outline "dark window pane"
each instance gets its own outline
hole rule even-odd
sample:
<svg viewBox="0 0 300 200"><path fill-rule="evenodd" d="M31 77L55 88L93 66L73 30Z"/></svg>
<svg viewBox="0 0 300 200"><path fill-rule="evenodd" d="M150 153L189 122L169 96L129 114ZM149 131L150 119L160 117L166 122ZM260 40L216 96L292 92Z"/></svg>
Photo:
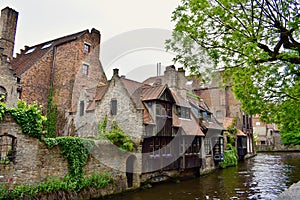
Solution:
<svg viewBox="0 0 300 200"><path fill-rule="evenodd" d="M80 116L83 116L84 114L84 101L80 101Z"/></svg>
<svg viewBox="0 0 300 200"><path fill-rule="evenodd" d="M112 115L116 115L117 113L117 100L116 99L112 99L111 102L111 113Z"/></svg>

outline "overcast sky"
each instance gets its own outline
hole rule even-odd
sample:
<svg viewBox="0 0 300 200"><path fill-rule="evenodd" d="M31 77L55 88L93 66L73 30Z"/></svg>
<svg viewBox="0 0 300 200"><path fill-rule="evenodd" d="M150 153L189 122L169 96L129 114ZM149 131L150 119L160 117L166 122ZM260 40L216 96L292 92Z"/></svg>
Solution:
<svg viewBox="0 0 300 200"><path fill-rule="evenodd" d="M174 55L163 51L164 41L172 31L174 25L171 21L171 14L180 2L180 0L98 0L0 0L0 8L2 9L8 6L19 12L15 48L15 53L18 53L25 45L30 46L80 31L95 28L101 32L102 44L101 61L110 78L110 71L115 67L120 68L120 72L126 75L135 74L134 70L141 71L141 68L153 67L158 62L162 62L162 66L172 64L171 59ZM117 53L111 54L120 49L124 49ZM130 45L138 40L137 45ZM125 44L121 42L126 40Z"/></svg>

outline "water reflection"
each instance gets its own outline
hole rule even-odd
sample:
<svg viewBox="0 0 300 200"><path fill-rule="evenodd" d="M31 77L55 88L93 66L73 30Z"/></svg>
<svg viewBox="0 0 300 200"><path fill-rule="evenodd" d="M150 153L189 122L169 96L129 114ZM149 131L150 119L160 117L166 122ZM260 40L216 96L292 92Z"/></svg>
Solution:
<svg viewBox="0 0 300 200"><path fill-rule="evenodd" d="M255 157L247 160L237 166L222 170L219 170L212 174L195 179L179 182L181 183L162 183L153 187L154 188L128 193L113 199L118 200L188 200L194 199L195 200L211 199L218 200L241 199L258 199L273 200L285 189L295 182L300 181L300 153L271 153L267 154L259 154Z"/></svg>

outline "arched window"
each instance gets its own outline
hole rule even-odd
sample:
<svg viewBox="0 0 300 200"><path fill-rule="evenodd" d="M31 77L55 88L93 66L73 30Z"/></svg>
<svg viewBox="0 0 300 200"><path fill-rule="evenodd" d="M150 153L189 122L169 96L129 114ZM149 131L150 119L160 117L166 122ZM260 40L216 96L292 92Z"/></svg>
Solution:
<svg viewBox="0 0 300 200"><path fill-rule="evenodd" d="M0 87L0 102L6 102L7 94L7 92L5 88L1 86Z"/></svg>
<svg viewBox="0 0 300 200"><path fill-rule="evenodd" d="M16 153L17 142L17 138L15 136L5 133L1 135L0 136L0 165L6 165L11 163L15 163Z"/></svg>

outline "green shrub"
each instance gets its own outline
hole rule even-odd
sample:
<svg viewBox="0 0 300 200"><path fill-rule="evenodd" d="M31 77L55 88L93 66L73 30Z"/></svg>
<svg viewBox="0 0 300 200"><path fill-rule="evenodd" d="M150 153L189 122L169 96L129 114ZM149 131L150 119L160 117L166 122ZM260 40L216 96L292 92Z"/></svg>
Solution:
<svg viewBox="0 0 300 200"><path fill-rule="evenodd" d="M25 197L32 197L49 193L53 191L79 191L85 187L95 187L99 189L104 188L107 184L111 183L111 179L109 173L102 174L94 174L89 177L85 177L81 182L74 183L72 178L71 180L69 176L67 176L61 180L56 177L49 178L37 185L28 185L16 186L13 190L9 190L8 187L3 184L0 184L0 199L22 199Z"/></svg>
<svg viewBox="0 0 300 200"><path fill-rule="evenodd" d="M227 150L224 151L224 159L220 164L221 167L224 168L232 166L236 166L238 163L238 157L236 148L231 146L231 149Z"/></svg>
<svg viewBox="0 0 300 200"><path fill-rule="evenodd" d="M121 151L129 151L131 152L136 150L136 148L130 137L124 133L115 121L113 122L110 130L107 130L107 116L106 116L103 122L98 124L98 138L101 139L107 138L109 140L115 145L119 147Z"/></svg>

